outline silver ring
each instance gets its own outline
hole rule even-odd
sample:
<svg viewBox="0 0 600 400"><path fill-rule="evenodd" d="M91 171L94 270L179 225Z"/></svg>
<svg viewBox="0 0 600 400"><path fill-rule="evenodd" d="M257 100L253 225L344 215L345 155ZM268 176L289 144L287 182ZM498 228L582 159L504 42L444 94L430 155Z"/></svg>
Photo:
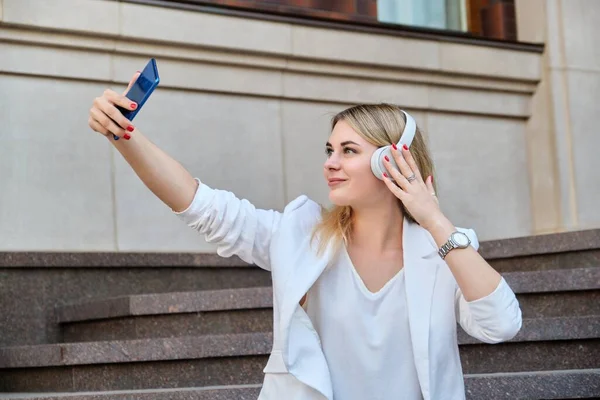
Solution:
<svg viewBox="0 0 600 400"><path fill-rule="evenodd" d="M413 173L411 176L407 177L408 182L411 182L415 180L416 179L416 175Z"/></svg>
<svg viewBox="0 0 600 400"><path fill-rule="evenodd" d="M433 192L430 194L435 197L437 195L435 194L437 193Z"/></svg>

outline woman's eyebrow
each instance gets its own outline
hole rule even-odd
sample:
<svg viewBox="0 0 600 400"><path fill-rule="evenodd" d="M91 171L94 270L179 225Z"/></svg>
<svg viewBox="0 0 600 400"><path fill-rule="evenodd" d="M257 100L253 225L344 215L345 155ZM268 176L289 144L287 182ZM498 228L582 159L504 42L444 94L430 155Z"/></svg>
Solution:
<svg viewBox="0 0 600 400"><path fill-rule="evenodd" d="M353 144L359 146L361 146L357 143L352 141L345 141L339 144L342 146L344 146L349 144ZM334 147L330 144L332 143L327 142L326 145L326 147Z"/></svg>

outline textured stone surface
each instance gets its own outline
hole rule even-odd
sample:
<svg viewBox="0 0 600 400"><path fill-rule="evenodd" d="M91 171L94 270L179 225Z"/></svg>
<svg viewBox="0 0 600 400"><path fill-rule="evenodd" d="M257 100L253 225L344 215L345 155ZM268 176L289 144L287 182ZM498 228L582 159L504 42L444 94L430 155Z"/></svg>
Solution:
<svg viewBox="0 0 600 400"><path fill-rule="evenodd" d="M233 267L217 268L212 267L202 268L165 267L139 268L0 268L0 324L2 331L0 338L0 346L52 343L60 341L60 331L55 312L56 306L100 298L109 298L127 295L149 293L163 293L263 286L271 286L270 273L255 267L248 266L237 268Z"/></svg>
<svg viewBox="0 0 600 400"><path fill-rule="evenodd" d="M161 338L215 334L247 333L254 332L271 332L273 328L273 313L271 309L253 309L251 310L235 310L146 316L123 318L64 324L62 330L62 342L75 342L109 340L120 340L150 338Z"/></svg>
<svg viewBox="0 0 600 400"><path fill-rule="evenodd" d="M491 345L485 344L476 344L462 345L460 349L461 361L464 373L492 373L538 371L562 370L571 369L600 369L600 340L595 338L590 340L523 342L508 342Z"/></svg>
<svg viewBox="0 0 600 400"><path fill-rule="evenodd" d="M517 294L517 298L524 318L560 317L565 316L570 317L581 316L600 315L600 290L576 291L533 294Z"/></svg>
<svg viewBox="0 0 600 400"><path fill-rule="evenodd" d="M560 269L574 269L586 267L591 267L595 268L600 267L600 250L588 250L584 251L557 253L509 258L487 259L491 266L500 273L510 272L531 271L539 270L540 271L546 271Z"/></svg>
<svg viewBox="0 0 600 400"><path fill-rule="evenodd" d="M551 341L589 339L600 338L600 316L594 315L595 316L575 317L543 318L523 319L522 327L519 333L509 342ZM477 344L481 342L465 333L460 327L458 333L458 342L460 345L471 344Z"/></svg>
<svg viewBox="0 0 600 400"><path fill-rule="evenodd" d="M504 258L520 256L527 256L551 253L576 251L596 249L600 248L600 229L592 229L588 230L560 233L530 236L498 240L484 241L480 243L480 253L487 259Z"/></svg>
<svg viewBox="0 0 600 400"><path fill-rule="evenodd" d="M235 357L220 359L210 358L204 359L130 363L116 364L82 365L75 368L64 367L12 369L2 371L0 378L0 391L63 391L67 392L82 391L97 391L191 387L238 384L260 384L263 378L263 369L267 361L267 355L262 356ZM45 373L48 378L40 383L38 379L40 372Z"/></svg>
<svg viewBox="0 0 600 400"><path fill-rule="evenodd" d="M472 375L465 377L466 396L468 400L480 400L537 399L600 398L600 370L595 370L581 370L541 372L508 373Z"/></svg>
<svg viewBox="0 0 600 400"><path fill-rule="evenodd" d="M66 252L0 252L0 267L76 267L80 268L105 267L173 267L177 266L190 267L226 267L231 266L236 267L249 265L236 256L224 258L212 253L163 253L141 252L76 252L72 253Z"/></svg>
<svg viewBox="0 0 600 400"><path fill-rule="evenodd" d="M0 399L11 400L21 399L38 400L129 400L133 399L140 400L256 400L259 394L261 388L261 384L249 384L247 385L215 386L210 387L186 388L155 390L120 391L104 392L92 392L43 394L41 393L35 394L31 393L27 394L0 394Z"/></svg>
<svg viewBox="0 0 600 400"><path fill-rule="evenodd" d="M261 308L272 308L272 287L256 287L254 288L245 288L168 293L132 295L109 299L100 299L66 305L57 308L58 322L68 322L95 319L140 315L186 313Z"/></svg>
<svg viewBox="0 0 600 400"><path fill-rule="evenodd" d="M0 252L0 267L115 267L119 266L134 267L177 266L194 267L209 267L242 266L248 264L235 256L224 258L212 253L188 253L110 252ZM486 259L491 260L530 256L542 256L547 257L555 253L568 253L600 249L600 229L589 230L485 241L481 241L479 251Z"/></svg>
<svg viewBox="0 0 600 400"><path fill-rule="evenodd" d="M580 290L587 290L600 289L600 268L578 268L576 269L541 271L529 271L505 273L503 275L513 290L518 293L529 293L552 292Z"/></svg>
<svg viewBox="0 0 600 400"><path fill-rule="evenodd" d="M246 334L216 335L206 335L198 337L163 338L122 341L110 341L9 347L0 349L0 368L15 368L117 363L125 363L164 360L191 359L217 357L226 357L267 354L271 351L272 339L272 333L248 333Z"/></svg>

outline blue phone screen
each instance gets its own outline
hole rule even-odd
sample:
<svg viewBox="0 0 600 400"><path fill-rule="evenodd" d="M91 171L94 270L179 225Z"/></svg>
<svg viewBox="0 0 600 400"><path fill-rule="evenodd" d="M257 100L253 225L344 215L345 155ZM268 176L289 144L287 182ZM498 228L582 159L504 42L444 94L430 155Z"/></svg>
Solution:
<svg viewBox="0 0 600 400"><path fill-rule="evenodd" d="M135 82L125 96L138 104L138 110L128 110L122 109L121 111L125 117L131 120L135 115L139 109L145 99L147 95L153 88L154 80L150 80L147 76L142 73Z"/></svg>
<svg viewBox="0 0 600 400"><path fill-rule="evenodd" d="M144 104L153 90L155 89L159 81L158 73L155 60L151 59L127 93L126 97L139 105L135 110L130 110L117 106L117 108L128 120L132 121ZM117 136L113 135L114 140L118 140Z"/></svg>

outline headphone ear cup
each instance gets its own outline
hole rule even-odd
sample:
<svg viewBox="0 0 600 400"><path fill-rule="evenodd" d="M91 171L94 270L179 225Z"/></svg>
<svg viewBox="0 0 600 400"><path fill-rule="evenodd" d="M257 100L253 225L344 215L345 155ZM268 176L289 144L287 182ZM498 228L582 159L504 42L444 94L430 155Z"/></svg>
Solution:
<svg viewBox="0 0 600 400"><path fill-rule="evenodd" d="M371 158L371 168L372 172L378 179L383 180L383 173L387 171L384 164L384 157L387 155L391 162L393 166L397 167L394 161L391 151L391 146L383 146L385 147L378 148L373 154Z"/></svg>

